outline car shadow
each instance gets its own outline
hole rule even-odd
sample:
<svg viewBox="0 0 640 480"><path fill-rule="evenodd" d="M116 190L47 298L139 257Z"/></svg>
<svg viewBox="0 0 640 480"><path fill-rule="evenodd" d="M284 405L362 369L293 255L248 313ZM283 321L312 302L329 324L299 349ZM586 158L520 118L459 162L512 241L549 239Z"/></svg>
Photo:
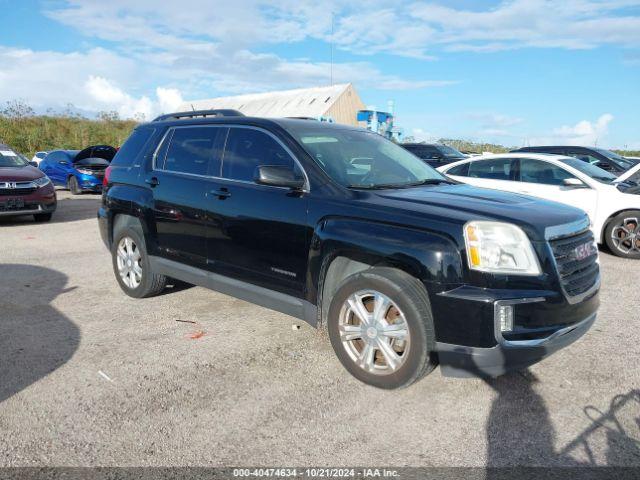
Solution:
<svg viewBox="0 0 640 480"><path fill-rule="evenodd" d="M53 214L51 221L45 223L59 223L79 221L89 219L95 219L100 205L101 196L96 194L83 194L69 198L59 198L56 211ZM20 216L0 217L0 227L16 226L35 223L33 215L24 215Z"/></svg>
<svg viewBox="0 0 640 480"><path fill-rule="evenodd" d="M73 289L66 287L68 278L61 272L37 266L17 264L1 264L0 269L0 403L46 376L67 362L78 348L80 339L80 332L77 326L53 306L52 302L59 296Z"/></svg>
<svg viewBox="0 0 640 480"><path fill-rule="evenodd" d="M607 409L602 412L594 406L583 407L583 413L591 422L586 429L563 447L556 448L556 432L550 420L549 412L543 398L533 389L538 380L528 369L484 381L498 394L493 402L486 428L487 443L486 478L504 478L502 467L513 467L532 466L549 468L568 467L599 467L608 466L617 467L640 466L640 389L613 397ZM606 444L606 451L598 456L594 452L601 451L603 438Z"/></svg>

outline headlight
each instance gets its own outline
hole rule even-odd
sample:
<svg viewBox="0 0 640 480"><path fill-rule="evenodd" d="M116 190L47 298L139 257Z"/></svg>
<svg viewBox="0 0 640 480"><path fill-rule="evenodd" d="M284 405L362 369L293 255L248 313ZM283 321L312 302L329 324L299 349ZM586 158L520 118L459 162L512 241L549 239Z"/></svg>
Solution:
<svg viewBox="0 0 640 480"><path fill-rule="evenodd" d="M52 182L50 180L46 175L44 176L34 180L33 183L34 183L39 187L43 187Z"/></svg>
<svg viewBox="0 0 640 480"><path fill-rule="evenodd" d="M524 275L540 275L541 271L538 260L530 241L525 233L517 226L507 223L487 221L473 221L465 224L464 231L469 268L475 270L494 273Z"/></svg>
<svg viewBox="0 0 640 480"><path fill-rule="evenodd" d="M94 173L90 170L85 169L81 168L77 168L77 171L82 174L87 175L94 175Z"/></svg>

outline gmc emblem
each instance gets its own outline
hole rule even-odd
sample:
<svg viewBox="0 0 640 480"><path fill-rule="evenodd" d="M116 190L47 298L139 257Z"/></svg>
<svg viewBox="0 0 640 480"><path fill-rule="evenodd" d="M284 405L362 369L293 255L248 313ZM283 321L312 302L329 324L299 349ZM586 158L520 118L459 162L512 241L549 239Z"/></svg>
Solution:
<svg viewBox="0 0 640 480"><path fill-rule="evenodd" d="M596 248L593 242L587 242L575 248L573 253L576 260L583 260L596 253Z"/></svg>

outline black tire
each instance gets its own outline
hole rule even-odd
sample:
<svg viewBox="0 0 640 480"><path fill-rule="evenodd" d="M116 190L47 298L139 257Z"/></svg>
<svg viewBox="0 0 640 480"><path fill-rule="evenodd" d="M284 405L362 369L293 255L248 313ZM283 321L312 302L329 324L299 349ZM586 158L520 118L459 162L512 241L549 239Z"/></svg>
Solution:
<svg viewBox="0 0 640 480"><path fill-rule="evenodd" d="M152 271L147 253L143 235L139 226L126 225L114 232L114 237L111 250L112 256L112 264L115 276L122 290L129 296L135 298L144 298L156 296L165 288L168 279L163 275L157 274ZM140 255L140 266L142 271L140 284L133 288L126 284L121 275L118 266L117 253L121 240L127 237L132 239Z"/></svg>
<svg viewBox="0 0 640 480"><path fill-rule="evenodd" d="M357 379L367 384L384 389L393 389L404 388L414 383L432 371L436 365L434 358L435 338L432 314L428 295L424 286L419 280L400 270L387 267L375 267L348 277L337 290L330 303L327 325L330 339L336 355L345 368ZM352 294L364 290L371 290L381 293L394 303L403 314L408 328L410 340L408 350L403 353L403 363L394 371L384 374L371 373L358 366L347 351L340 337L339 317L343 305Z"/></svg>
<svg viewBox="0 0 640 480"><path fill-rule="evenodd" d="M52 213L50 212L51 213L34 214L34 218L36 222L47 222L51 220L52 218Z"/></svg>
<svg viewBox="0 0 640 480"><path fill-rule="evenodd" d="M79 185L76 177L75 176L71 176L68 181L68 185L69 189L73 195L79 195L83 193Z"/></svg>
<svg viewBox="0 0 640 480"><path fill-rule="evenodd" d="M608 222L604 232L605 243L614 255L624 258L635 259L640 259L640 210L633 210L623 212L614 217ZM632 238L626 241L614 240L613 236L620 232L620 226L624 226L628 231L632 233Z"/></svg>

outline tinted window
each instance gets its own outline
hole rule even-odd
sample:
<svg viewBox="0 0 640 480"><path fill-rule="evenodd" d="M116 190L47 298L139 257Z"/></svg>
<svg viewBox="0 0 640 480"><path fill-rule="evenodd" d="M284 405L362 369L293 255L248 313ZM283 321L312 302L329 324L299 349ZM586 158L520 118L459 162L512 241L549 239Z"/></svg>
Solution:
<svg viewBox="0 0 640 480"><path fill-rule="evenodd" d="M440 158L444 155L435 147L427 145L411 145L403 147L412 153L420 158L427 159Z"/></svg>
<svg viewBox="0 0 640 480"><path fill-rule="evenodd" d="M186 127L184 128L175 128L169 142L164 161L164 169L170 171L201 175L206 175L210 172L214 177L219 175L221 153L220 148L226 129L213 127ZM161 161L160 155L157 161ZM211 160L211 167L208 166Z"/></svg>
<svg viewBox="0 0 640 480"><path fill-rule="evenodd" d="M112 165L125 166L130 166L138 156L144 154L144 147L155 130L151 128L136 128L118 151L113 159Z"/></svg>
<svg viewBox="0 0 640 480"><path fill-rule="evenodd" d="M275 166L280 165L294 167L294 161L279 143L269 135L259 130L248 128L231 128L227 140L222 169L222 177L230 179L248 181L253 181L256 173L256 167L264 165Z"/></svg>
<svg viewBox="0 0 640 480"><path fill-rule="evenodd" d="M557 166L547 162L530 159L520 159L520 177L521 181L525 182L552 185L562 185L564 179L575 178L574 176L565 170Z"/></svg>
<svg viewBox="0 0 640 480"><path fill-rule="evenodd" d="M494 160L485 160L473 162L469 164L468 175L469 177L482 178L496 180L511 180L512 164L512 159L496 159Z"/></svg>
<svg viewBox="0 0 640 480"><path fill-rule="evenodd" d="M464 176L468 176L469 168L469 163L465 163L460 165L459 165L450 169L446 172L449 175Z"/></svg>

